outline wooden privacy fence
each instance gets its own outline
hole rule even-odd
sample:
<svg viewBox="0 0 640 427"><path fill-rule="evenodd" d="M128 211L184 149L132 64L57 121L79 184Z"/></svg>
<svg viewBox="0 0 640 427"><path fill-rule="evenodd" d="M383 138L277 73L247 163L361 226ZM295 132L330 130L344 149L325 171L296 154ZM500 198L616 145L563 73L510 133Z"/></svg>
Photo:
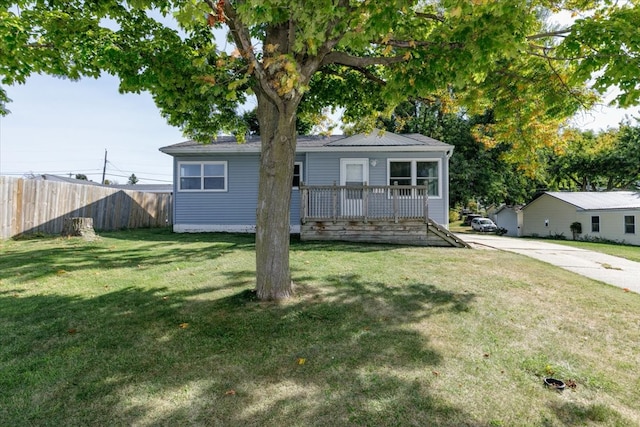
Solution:
<svg viewBox="0 0 640 427"><path fill-rule="evenodd" d="M65 218L76 217L91 217L96 230L112 230L168 226L172 223L172 195L167 193L147 193L99 186L6 177L0 176L0 238L4 239L26 234L40 233L51 234L58 234L62 231Z"/></svg>

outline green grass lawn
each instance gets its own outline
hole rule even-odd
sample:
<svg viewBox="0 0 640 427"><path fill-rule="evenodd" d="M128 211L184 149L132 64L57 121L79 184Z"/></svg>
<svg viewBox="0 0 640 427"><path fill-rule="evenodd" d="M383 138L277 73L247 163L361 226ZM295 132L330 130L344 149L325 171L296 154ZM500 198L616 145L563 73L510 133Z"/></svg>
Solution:
<svg viewBox="0 0 640 427"><path fill-rule="evenodd" d="M164 230L104 233L97 242L58 238L0 242L0 426L62 425L67 426L109 425L296 426L640 426L640 319L640 295L602 284L519 255L489 250L445 249L335 243L292 243L291 261L296 297L278 304L255 301L253 291L255 266L253 236L217 234L176 235ZM542 379L549 375L577 384L563 392L546 389Z"/></svg>

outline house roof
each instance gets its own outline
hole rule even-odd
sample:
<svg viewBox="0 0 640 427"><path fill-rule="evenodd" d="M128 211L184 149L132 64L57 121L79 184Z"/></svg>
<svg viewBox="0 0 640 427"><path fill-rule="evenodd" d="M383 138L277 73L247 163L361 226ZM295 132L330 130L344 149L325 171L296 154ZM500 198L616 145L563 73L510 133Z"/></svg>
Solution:
<svg viewBox="0 0 640 427"><path fill-rule="evenodd" d="M115 184L113 185L109 185L109 187L118 189L149 193L171 193L173 190L173 184Z"/></svg>
<svg viewBox="0 0 640 427"><path fill-rule="evenodd" d="M173 184L137 184L133 185L127 184L119 184L107 185L87 180L81 180L73 178L48 174L41 174L43 175L38 175L33 179L68 183L82 185L87 185L133 191L155 193L171 193L173 190Z"/></svg>
<svg viewBox="0 0 640 427"><path fill-rule="evenodd" d="M368 134L359 134L351 136L338 135L324 136L298 136L296 152L345 151L439 151L452 152L453 146L420 134L397 134L376 130ZM234 136L222 136L208 144L204 144L193 141L187 141L165 147L160 148L161 152L171 155L191 155L217 153L260 152L260 136L251 136L243 143L239 143Z"/></svg>
<svg viewBox="0 0 640 427"><path fill-rule="evenodd" d="M640 193L631 191L612 191L608 192L545 192L545 194L575 206L579 209L586 210L630 209L640 209Z"/></svg>
<svg viewBox="0 0 640 427"><path fill-rule="evenodd" d="M43 180L57 182L61 182L82 185L103 186L102 184L87 180L82 180L70 177L48 174L43 174L39 175L36 175L34 179L37 180Z"/></svg>
<svg viewBox="0 0 640 427"><path fill-rule="evenodd" d="M504 204L497 208L495 212L493 213L496 215L504 211L518 212L522 209L522 205L508 205Z"/></svg>

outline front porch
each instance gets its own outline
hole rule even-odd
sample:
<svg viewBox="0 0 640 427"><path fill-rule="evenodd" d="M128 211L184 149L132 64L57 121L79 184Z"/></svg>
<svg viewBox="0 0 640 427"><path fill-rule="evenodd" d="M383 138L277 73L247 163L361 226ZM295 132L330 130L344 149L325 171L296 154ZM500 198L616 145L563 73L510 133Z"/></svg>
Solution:
<svg viewBox="0 0 640 427"><path fill-rule="evenodd" d="M471 247L438 223L429 218L429 204L427 186L396 185L390 186L350 185L341 186L335 184L326 186L314 186L300 185L301 197L301 228L300 232L301 240L335 240L359 242L386 243L426 246L453 247Z"/></svg>

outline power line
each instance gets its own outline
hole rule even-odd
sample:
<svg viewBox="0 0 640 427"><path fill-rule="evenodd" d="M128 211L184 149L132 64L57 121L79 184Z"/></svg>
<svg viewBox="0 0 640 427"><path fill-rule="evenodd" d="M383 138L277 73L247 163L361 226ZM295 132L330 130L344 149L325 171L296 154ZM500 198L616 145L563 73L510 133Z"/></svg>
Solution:
<svg viewBox="0 0 640 427"><path fill-rule="evenodd" d="M87 175L95 175L100 176L100 170L76 170L72 172L67 171L42 171L36 172L32 171L18 172L3 172L2 175L9 176L17 176L40 175L44 175L48 174L53 175L75 175L81 173ZM166 183L173 183L172 179L163 179L149 178L136 174L136 177L140 180L157 182ZM123 178L128 178L132 175L128 175L112 174L107 172L105 176L109 176ZM152 175L158 175L162 176L164 174L149 174Z"/></svg>
<svg viewBox="0 0 640 427"><path fill-rule="evenodd" d="M151 181L168 183L172 183L174 181L170 180L164 180L147 178L140 176L136 175L136 177L140 180ZM130 178L131 175L120 175L116 174L106 173L107 176L117 177L124 178Z"/></svg>

